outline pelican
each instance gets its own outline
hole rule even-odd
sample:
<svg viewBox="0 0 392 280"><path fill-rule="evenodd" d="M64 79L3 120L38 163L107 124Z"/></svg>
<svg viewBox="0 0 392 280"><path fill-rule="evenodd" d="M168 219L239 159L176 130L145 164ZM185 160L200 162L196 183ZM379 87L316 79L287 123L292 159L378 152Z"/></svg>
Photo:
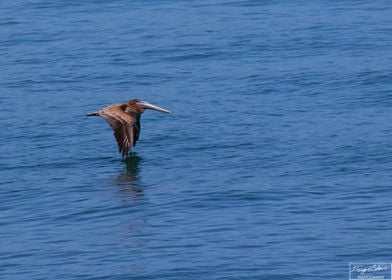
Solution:
<svg viewBox="0 0 392 280"><path fill-rule="evenodd" d="M114 104L101 109L95 112L87 114L87 116L100 116L110 125L113 130L115 138L117 142L119 151L124 159L127 156L129 152L138 140L141 128L140 123L140 118L145 109L149 109L161 112L169 113L171 112L167 110L139 99L132 99L127 102Z"/></svg>

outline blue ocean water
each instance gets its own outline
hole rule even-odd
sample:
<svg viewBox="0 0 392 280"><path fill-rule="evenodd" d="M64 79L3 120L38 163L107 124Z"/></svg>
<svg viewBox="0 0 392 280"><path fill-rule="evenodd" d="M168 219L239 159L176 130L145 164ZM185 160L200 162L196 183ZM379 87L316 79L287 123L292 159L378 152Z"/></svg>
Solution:
<svg viewBox="0 0 392 280"><path fill-rule="evenodd" d="M101 0L72 1L17 0L0 2L0 276L4 279L348 279L349 262L392 262L391 247L392 112L392 3L388 1L251 1L173 1ZM173 111L171 115L148 111L142 117L142 132L133 157L122 162L110 128L102 119L85 117L85 113L137 97Z"/></svg>

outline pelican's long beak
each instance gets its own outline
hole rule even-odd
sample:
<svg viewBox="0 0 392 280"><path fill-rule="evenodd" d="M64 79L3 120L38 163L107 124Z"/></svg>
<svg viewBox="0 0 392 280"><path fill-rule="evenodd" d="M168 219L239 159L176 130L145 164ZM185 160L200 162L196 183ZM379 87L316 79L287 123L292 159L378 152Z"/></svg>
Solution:
<svg viewBox="0 0 392 280"><path fill-rule="evenodd" d="M170 111L157 106L149 103L145 101L139 101L141 102L136 103L140 106L145 109L150 109L155 110L161 112L170 113Z"/></svg>

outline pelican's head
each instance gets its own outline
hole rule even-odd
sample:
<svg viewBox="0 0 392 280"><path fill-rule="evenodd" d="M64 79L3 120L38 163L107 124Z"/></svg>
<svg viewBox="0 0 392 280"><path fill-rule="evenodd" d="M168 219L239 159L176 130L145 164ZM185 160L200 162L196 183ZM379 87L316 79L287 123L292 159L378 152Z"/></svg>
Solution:
<svg viewBox="0 0 392 280"><path fill-rule="evenodd" d="M170 111L162 108L158 106L154 105L142 100L138 99L133 99L128 101L128 104L132 106L133 107L135 107L143 113L145 109L149 109L161 112L170 113Z"/></svg>

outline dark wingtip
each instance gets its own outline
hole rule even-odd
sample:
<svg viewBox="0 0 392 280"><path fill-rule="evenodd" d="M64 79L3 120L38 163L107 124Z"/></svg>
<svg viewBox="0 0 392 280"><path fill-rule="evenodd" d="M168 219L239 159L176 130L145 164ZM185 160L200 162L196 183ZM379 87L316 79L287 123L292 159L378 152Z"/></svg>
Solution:
<svg viewBox="0 0 392 280"><path fill-rule="evenodd" d="M96 112L92 113L86 114L86 116L98 116L98 114L99 113Z"/></svg>

